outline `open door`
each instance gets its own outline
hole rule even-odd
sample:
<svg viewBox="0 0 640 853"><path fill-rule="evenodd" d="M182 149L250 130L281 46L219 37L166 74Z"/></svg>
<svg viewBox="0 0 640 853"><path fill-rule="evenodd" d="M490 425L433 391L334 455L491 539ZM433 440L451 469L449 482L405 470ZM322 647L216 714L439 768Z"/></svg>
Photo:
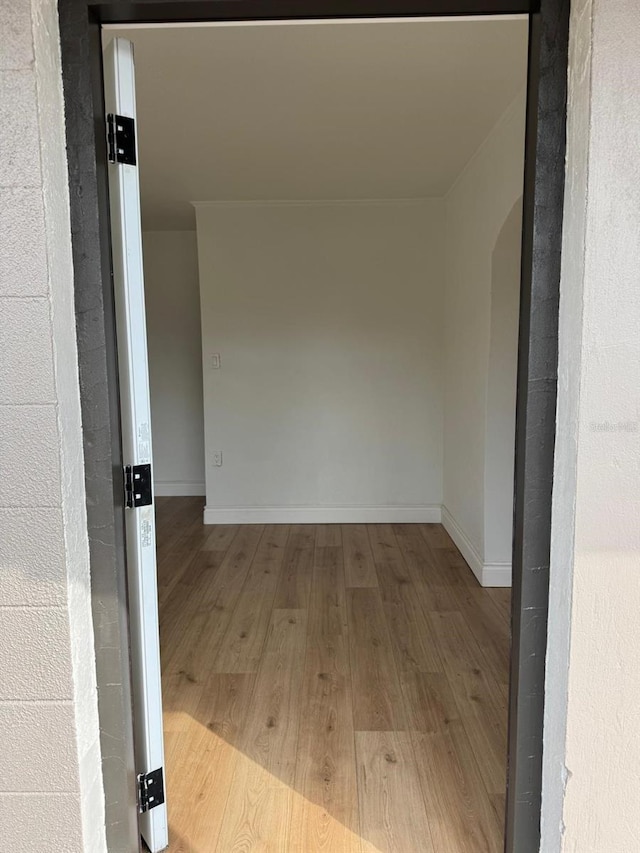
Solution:
<svg viewBox="0 0 640 853"><path fill-rule="evenodd" d="M115 38L104 50L105 111L107 116L112 253L118 351L123 457L125 461L126 509L126 541L133 684L135 757L139 786L140 832L152 853L168 847L168 826L163 774L164 762L154 512L152 492L152 454L147 346L143 274L139 184L137 164L135 89L133 45L125 39Z"/></svg>

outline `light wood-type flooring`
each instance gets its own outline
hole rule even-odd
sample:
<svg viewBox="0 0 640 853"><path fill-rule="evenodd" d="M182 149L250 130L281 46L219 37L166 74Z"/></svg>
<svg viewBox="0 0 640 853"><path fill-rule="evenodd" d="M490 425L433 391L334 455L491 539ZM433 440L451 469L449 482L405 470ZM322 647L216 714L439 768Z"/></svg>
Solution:
<svg viewBox="0 0 640 853"><path fill-rule="evenodd" d="M480 853L501 851L504 801L509 647L509 590L482 590L442 526L428 524L203 526L201 498L158 498L157 503L159 599L165 716L166 778L172 851L199 853L249 851L287 853L396 851L400 853Z"/></svg>

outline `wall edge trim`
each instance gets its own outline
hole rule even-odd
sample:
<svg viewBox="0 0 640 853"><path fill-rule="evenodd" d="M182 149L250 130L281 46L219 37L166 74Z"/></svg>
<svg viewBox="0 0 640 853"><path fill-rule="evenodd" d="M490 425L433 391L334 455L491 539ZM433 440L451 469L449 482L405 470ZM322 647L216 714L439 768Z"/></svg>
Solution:
<svg viewBox="0 0 640 853"><path fill-rule="evenodd" d="M241 199L190 201L191 205L196 209L221 208L306 207L349 207L386 206L417 206L436 201L442 201L444 196L430 196L410 198L339 198L315 199L311 198L303 199Z"/></svg>
<svg viewBox="0 0 640 853"><path fill-rule="evenodd" d="M169 497L178 496L182 497L199 496L206 496L205 481L156 481L154 484L154 494L159 497Z"/></svg>
<svg viewBox="0 0 640 853"><path fill-rule="evenodd" d="M227 507L205 506L203 516L204 524L253 524L340 523L441 523L441 507L438 503L413 506L263 506Z"/></svg>

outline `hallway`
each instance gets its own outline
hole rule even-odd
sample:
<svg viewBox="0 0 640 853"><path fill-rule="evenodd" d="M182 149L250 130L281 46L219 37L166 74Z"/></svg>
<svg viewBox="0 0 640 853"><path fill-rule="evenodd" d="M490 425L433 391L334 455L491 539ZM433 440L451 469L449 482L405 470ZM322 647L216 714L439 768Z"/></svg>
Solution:
<svg viewBox="0 0 640 853"><path fill-rule="evenodd" d="M168 799L172 853L248 850L291 851L376 851L466 853L502 851L508 685L510 590L481 588L441 525L202 525L202 498L157 498L158 571Z"/></svg>

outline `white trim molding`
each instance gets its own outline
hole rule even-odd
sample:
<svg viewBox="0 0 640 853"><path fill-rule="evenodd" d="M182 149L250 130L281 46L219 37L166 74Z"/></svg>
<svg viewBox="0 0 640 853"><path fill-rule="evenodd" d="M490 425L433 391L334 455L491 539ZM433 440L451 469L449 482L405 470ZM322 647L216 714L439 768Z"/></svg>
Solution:
<svg viewBox="0 0 640 853"><path fill-rule="evenodd" d="M419 206L441 199L436 196L427 196L423 197L353 198L332 198L280 199L249 199L241 200L227 199L196 201L192 201L191 205L196 209L219 208L238 208L242 209L253 208L328 207L358 207Z"/></svg>
<svg viewBox="0 0 640 853"><path fill-rule="evenodd" d="M227 507L205 506L204 513L204 524L243 524L360 523L441 523L441 508L439 504L414 506L245 506Z"/></svg>
<svg viewBox="0 0 640 853"><path fill-rule="evenodd" d="M511 563L485 563L478 551L449 510L443 504L441 515L441 522L482 587L512 587L512 568Z"/></svg>
<svg viewBox="0 0 640 853"><path fill-rule="evenodd" d="M484 563L483 568L481 585L484 587L491 587L510 588L512 585L512 563Z"/></svg>
<svg viewBox="0 0 640 853"><path fill-rule="evenodd" d="M405 24L427 24L469 22L476 24L486 21L517 21L523 18L523 14L513 13L505 13L482 17L477 15L467 16L453 16L441 15L427 18L410 16L404 17L366 18L364 22L362 18L296 19L257 20L197 21L186 21L145 23L129 23L125 26L128 30L175 29L186 28L195 29L208 28L212 29L227 28L257 27L326 26L363 25L400 23ZM123 25L119 23L105 23L101 27L106 30L121 30Z"/></svg>
<svg viewBox="0 0 640 853"><path fill-rule="evenodd" d="M206 496L205 482L160 481L154 483L154 494L158 496L180 496L184 497L195 496Z"/></svg>
<svg viewBox="0 0 640 853"><path fill-rule="evenodd" d="M478 551L448 509L443 504L442 509L442 524L476 577L480 584L482 584L483 578L483 561L481 556Z"/></svg>

